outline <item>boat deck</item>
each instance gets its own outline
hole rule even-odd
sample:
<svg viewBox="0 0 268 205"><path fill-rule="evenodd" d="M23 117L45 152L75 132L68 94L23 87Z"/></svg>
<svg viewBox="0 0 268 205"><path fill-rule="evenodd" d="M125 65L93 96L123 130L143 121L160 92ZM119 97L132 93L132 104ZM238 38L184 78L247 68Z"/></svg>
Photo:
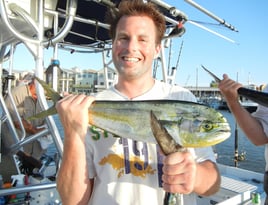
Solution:
<svg viewBox="0 0 268 205"><path fill-rule="evenodd" d="M251 202L252 193L259 193L261 197L261 204L264 204L264 200L266 195L263 189L263 174L250 171L238 168L223 165L219 164L219 168L221 173L221 187L219 191L215 194L209 197L198 197L198 205L242 205L250 204Z"/></svg>

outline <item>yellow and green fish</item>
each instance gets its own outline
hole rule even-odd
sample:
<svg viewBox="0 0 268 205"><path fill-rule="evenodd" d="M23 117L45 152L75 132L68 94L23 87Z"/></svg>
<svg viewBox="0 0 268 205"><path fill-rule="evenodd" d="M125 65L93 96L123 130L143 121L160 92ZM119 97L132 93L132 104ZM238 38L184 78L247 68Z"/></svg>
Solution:
<svg viewBox="0 0 268 205"><path fill-rule="evenodd" d="M140 141L152 143L157 143L154 135L151 129L151 111L155 115L159 122L167 131L177 144L183 147L202 147L211 146L226 140L230 135L230 127L227 121L221 113L204 105L192 102L171 100L149 100L147 101L97 101L93 102L88 111L89 119L89 124L98 127L118 136ZM61 96L40 79L36 78L46 91L46 95L51 98L55 105L46 110L31 118L45 117L49 115L56 114L55 103L62 98Z"/></svg>
<svg viewBox="0 0 268 205"><path fill-rule="evenodd" d="M211 146L219 143L225 140L229 137L231 132L230 127L227 121L221 113L204 105L192 102L171 100L148 100L146 101L96 101L92 103L88 110L89 120L89 124L100 128L114 134L114 135L139 141L158 144L165 155L179 151L183 151L188 147L194 148ZM46 95L51 98L54 104L51 108L36 115L32 118L45 117L49 115L56 114L55 103L62 98L61 96L40 79L36 78L46 91ZM163 205L183 205L183 198L181 194L166 193Z"/></svg>

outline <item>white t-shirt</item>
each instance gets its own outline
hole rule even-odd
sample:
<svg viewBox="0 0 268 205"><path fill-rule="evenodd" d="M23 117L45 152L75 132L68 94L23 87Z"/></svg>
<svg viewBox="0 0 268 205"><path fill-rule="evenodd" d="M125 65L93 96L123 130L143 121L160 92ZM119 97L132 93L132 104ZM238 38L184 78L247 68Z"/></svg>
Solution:
<svg viewBox="0 0 268 205"><path fill-rule="evenodd" d="M266 135L267 137L268 135L268 107L262 106L263 105L258 105L256 112L252 113L252 117L253 116L260 122L261 122L263 128ZM268 171L268 144L266 144L265 147L265 151L264 155L266 163L266 165L265 170ZM268 86L266 86L263 91L268 93Z"/></svg>
<svg viewBox="0 0 268 205"><path fill-rule="evenodd" d="M114 205L146 205L150 204L157 205L162 205L165 192L161 187L162 165L162 161L163 157L157 145L135 141L124 138L113 137L112 135L93 127L91 127L88 133L87 140L87 157L89 173L89 178L95 178L93 192L89 204L92 205L101 205L105 204ZM195 96L187 90L178 86L174 86L156 81L152 89L142 95L137 97L133 100L171 99L175 100L196 101ZM198 163L208 159L215 161L214 154L210 146L209 148L189 149ZM96 100L129 100L113 87L96 95ZM196 205L196 194L193 193L188 195L184 195L184 205Z"/></svg>

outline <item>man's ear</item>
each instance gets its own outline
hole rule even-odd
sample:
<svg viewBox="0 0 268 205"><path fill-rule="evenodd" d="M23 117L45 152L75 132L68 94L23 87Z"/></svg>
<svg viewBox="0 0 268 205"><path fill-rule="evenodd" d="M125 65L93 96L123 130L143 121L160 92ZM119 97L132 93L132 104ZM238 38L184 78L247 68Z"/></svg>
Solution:
<svg viewBox="0 0 268 205"><path fill-rule="evenodd" d="M161 44L157 44L159 45L156 45L155 51L154 58L155 59L158 57L161 50Z"/></svg>

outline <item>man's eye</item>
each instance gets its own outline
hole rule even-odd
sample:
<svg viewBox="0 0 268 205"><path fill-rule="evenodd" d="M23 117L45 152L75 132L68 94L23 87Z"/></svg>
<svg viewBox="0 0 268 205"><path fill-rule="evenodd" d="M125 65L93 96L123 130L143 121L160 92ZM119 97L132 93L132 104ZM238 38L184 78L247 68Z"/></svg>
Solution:
<svg viewBox="0 0 268 205"><path fill-rule="evenodd" d="M145 39L140 39L141 42L147 42L147 40Z"/></svg>

